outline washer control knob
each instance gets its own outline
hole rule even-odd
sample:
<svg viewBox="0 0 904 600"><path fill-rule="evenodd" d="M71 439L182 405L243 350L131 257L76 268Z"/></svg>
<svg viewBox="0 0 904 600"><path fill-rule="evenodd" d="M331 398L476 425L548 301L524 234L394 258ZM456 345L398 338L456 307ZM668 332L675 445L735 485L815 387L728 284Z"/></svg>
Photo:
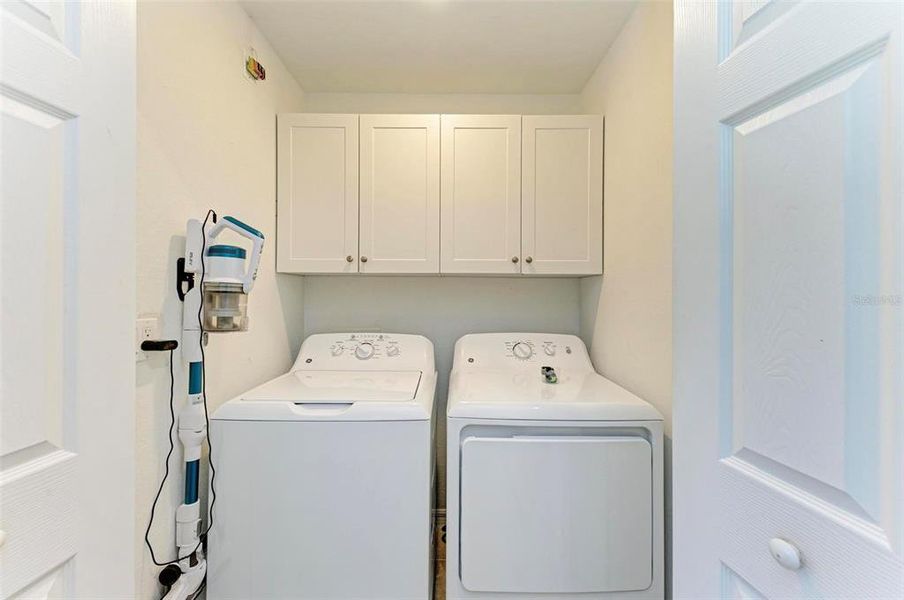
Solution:
<svg viewBox="0 0 904 600"><path fill-rule="evenodd" d="M554 344L546 344L542 347L546 355L551 356L555 356L556 352L556 348Z"/></svg>
<svg viewBox="0 0 904 600"><path fill-rule="evenodd" d="M371 358L374 354L375 349L373 345L369 342L362 342L355 348L355 355L358 359L365 360Z"/></svg>
<svg viewBox="0 0 904 600"><path fill-rule="evenodd" d="M342 353L344 349L342 345L337 344L331 347L331 352L332 356L340 356Z"/></svg>
<svg viewBox="0 0 904 600"><path fill-rule="evenodd" d="M387 355L391 357L398 356L400 352L400 350L398 346L393 345L388 347L386 351Z"/></svg>
<svg viewBox="0 0 904 600"><path fill-rule="evenodd" d="M533 354L533 350L531 346L524 342L518 342L514 344L512 350L513 354L516 358L524 360L529 359Z"/></svg>

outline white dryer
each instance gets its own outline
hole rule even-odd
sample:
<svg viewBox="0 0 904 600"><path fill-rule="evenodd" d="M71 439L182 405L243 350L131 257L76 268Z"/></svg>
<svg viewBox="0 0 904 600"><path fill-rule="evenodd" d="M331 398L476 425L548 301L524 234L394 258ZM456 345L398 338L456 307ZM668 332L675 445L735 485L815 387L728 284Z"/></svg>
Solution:
<svg viewBox="0 0 904 600"><path fill-rule="evenodd" d="M652 406L595 372L582 340L570 335L509 333L466 335L457 341L449 389L447 431L447 599L616 599L663 599L663 476L662 417Z"/></svg>
<svg viewBox="0 0 904 600"><path fill-rule="evenodd" d="M436 376L432 342L421 336L393 334L317 334L307 338L291 371L224 404L210 419L217 494L209 543L208 597L212 599L291 599L428 600L432 595L432 543L434 399Z"/></svg>

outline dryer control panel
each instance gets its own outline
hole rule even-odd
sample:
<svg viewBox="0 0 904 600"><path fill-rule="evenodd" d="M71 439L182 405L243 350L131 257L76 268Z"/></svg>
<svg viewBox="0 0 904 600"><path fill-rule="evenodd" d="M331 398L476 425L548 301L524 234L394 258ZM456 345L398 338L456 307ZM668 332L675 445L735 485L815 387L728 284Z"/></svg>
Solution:
<svg viewBox="0 0 904 600"><path fill-rule="evenodd" d="M572 335L532 333L493 333L491 334L471 334L460 338L456 344L454 363L453 368L506 369L516 369L522 367L538 368L542 365L556 368L567 367L573 370L592 369L586 348L580 338Z"/></svg>
<svg viewBox="0 0 904 600"><path fill-rule="evenodd" d="M360 332L352 333L316 334L308 337L303 344L293 370L413 370L432 372L434 368L433 344L422 336L403 334Z"/></svg>

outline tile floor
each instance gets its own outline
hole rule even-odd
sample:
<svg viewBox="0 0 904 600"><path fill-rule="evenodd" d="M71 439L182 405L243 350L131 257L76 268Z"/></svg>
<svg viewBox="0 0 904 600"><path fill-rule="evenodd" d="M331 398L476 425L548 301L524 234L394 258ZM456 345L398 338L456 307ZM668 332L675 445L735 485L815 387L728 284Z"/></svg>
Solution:
<svg viewBox="0 0 904 600"><path fill-rule="evenodd" d="M437 560L435 566L434 595L434 600L445 600L445 562Z"/></svg>
<svg viewBox="0 0 904 600"><path fill-rule="evenodd" d="M445 538L445 516L437 514L435 526L435 536L434 541L435 545L434 554L435 559L434 570L434 600L445 600L445 551L446 547Z"/></svg>

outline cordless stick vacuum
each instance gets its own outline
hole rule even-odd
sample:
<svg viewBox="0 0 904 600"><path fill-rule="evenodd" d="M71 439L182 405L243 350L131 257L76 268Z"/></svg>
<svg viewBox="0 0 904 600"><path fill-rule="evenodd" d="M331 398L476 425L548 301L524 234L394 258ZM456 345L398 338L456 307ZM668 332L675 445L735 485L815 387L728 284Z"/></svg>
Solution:
<svg viewBox="0 0 904 600"><path fill-rule="evenodd" d="M183 502L176 511L176 536L177 558L167 564L158 577L160 582L169 588L164 600L183 600L195 598L203 588L207 567L204 543L207 531L203 532L199 496L199 476L202 447L207 437L208 420L204 376L204 348L208 333L244 331L248 328L247 299L256 279L264 242L263 233L228 215L218 221L215 213L210 211L203 222L193 219L187 222L185 256L177 260L177 292L183 303L183 320L181 346L183 359L188 365L189 378L187 403L178 415L178 436L183 448L185 468ZM249 257L245 249L239 246L211 243L222 233L228 230L245 238L252 244ZM212 523L215 492L213 479L209 518Z"/></svg>

